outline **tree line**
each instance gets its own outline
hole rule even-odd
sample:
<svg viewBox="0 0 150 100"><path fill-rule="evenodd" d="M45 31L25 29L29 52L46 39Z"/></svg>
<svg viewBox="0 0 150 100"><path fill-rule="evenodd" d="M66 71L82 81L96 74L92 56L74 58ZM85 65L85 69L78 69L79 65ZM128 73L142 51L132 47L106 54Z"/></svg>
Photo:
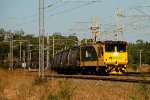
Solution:
<svg viewBox="0 0 150 100"><path fill-rule="evenodd" d="M38 50L39 46L39 38L40 37L29 34L24 34L26 33L22 30L16 30L12 32L10 31L5 31L5 30L1 28L0 31L0 62L1 64L4 60L8 60L8 55L10 51L10 42L11 38L10 35L13 34L13 53L14 59L19 59L20 55L20 42L21 44L21 50L22 48L21 54L23 57L23 51L25 51L25 59L27 62L27 58L28 46L30 46L31 58L32 58L31 61L38 62L39 54ZM50 58L52 58L53 54L53 44L54 44L54 48L55 52L54 53L56 53L69 48L76 46L78 46L79 42L78 37L73 34L74 35L64 36L60 34L62 33L58 32L54 32L51 36L47 36L49 37L49 45L50 49L49 50L50 54ZM45 47L45 53L46 51L47 41L47 37L46 35L44 39ZM84 38L81 42L83 44L84 42ZM45 60L46 58L46 52L45 54Z"/></svg>
<svg viewBox="0 0 150 100"><path fill-rule="evenodd" d="M150 42L145 41L141 40L137 40L136 43L129 43L128 46L128 51L129 57L128 55L129 61L129 63L134 64L139 64L140 62L140 50L141 52L141 63L144 64L150 64Z"/></svg>
<svg viewBox="0 0 150 100"><path fill-rule="evenodd" d="M28 46L30 46L31 58L32 58L31 61L36 62L38 62L39 52L38 54L39 37L37 36L25 34L26 33L22 30L16 30L12 32L10 31L5 31L5 30L1 28L0 31L0 64L2 64L4 60L8 60L8 54L10 51L10 34L13 33L13 40L28 40L26 41L22 41L21 44L21 48L22 50L21 55L23 55L23 49L25 52L26 60L27 62L27 58ZM79 40L76 35L65 36L61 35L61 33L60 32L56 32L52 34L54 35L49 36L49 40L50 44L49 46L50 48L49 53L50 51L50 58L52 58L53 54L53 40L54 42L54 47L55 53L56 53L69 48L80 45L81 44L88 44L92 43L92 39L85 39L84 37L80 43ZM140 50L142 50L141 55L141 60L143 64L150 64L150 42L148 42L141 40L137 40L136 43L128 43L128 57L129 63L134 64L139 64L140 62ZM14 58L19 59L20 55L20 46L19 41L14 41L13 44L13 52ZM46 37L48 36L45 36L45 49L46 47ZM46 53L45 55L45 60L46 58Z"/></svg>

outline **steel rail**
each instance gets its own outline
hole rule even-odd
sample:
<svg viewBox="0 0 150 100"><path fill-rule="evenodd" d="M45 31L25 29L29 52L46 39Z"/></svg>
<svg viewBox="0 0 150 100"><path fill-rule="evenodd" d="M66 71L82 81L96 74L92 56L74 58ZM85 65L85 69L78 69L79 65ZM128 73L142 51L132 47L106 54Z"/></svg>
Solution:
<svg viewBox="0 0 150 100"><path fill-rule="evenodd" d="M120 76L116 75L103 76L93 75L72 75L56 74L46 74L45 77L50 78L64 78L77 79L81 79L94 80L98 80L111 81L126 82L139 83L143 83L150 84L150 73L148 72L143 72L145 73L139 72L128 72L126 76L122 75L118 75ZM31 73L35 72L36 74L36 71L32 71L34 70L28 72L32 72L30 73L27 74L30 75L31 75Z"/></svg>
<svg viewBox="0 0 150 100"><path fill-rule="evenodd" d="M45 77L58 78L67 78L71 79L69 78L74 79L81 79L94 80L98 80L111 81L126 82L139 83L143 83L150 84L150 80L147 80L143 77L135 77L121 76L120 77L116 76L95 76L91 75L93 76L89 75L63 75L59 74L61 75L45 75Z"/></svg>
<svg viewBox="0 0 150 100"><path fill-rule="evenodd" d="M138 76L145 77L150 77L150 72L127 72L126 75L129 76L140 77Z"/></svg>

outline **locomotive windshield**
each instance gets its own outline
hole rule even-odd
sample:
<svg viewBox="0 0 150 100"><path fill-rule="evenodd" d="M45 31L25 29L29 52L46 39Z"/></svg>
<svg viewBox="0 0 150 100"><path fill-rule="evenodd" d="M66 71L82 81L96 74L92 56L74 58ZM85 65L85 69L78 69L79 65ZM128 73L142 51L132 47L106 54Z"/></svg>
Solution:
<svg viewBox="0 0 150 100"><path fill-rule="evenodd" d="M126 52L126 45L117 45L117 52Z"/></svg>
<svg viewBox="0 0 150 100"><path fill-rule="evenodd" d="M105 47L105 51L108 52L114 52L115 50L115 46L113 45L106 45Z"/></svg>

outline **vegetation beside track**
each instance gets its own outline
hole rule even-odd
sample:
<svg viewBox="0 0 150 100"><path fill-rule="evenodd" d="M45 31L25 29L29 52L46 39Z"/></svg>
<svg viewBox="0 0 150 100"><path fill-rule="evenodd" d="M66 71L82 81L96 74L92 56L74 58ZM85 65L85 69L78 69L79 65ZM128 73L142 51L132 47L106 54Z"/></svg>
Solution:
<svg viewBox="0 0 150 100"><path fill-rule="evenodd" d="M136 83L131 83L113 82L97 80L87 80L71 79L67 79L63 78L63 79L50 78L45 80L46 81L41 81L38 77L34 75L32 76L28 76L27 74L28 72L24 70L12 70L14 71L4 70L0 69L0 99L6 99L21 100L19 99L26 100L78 100L80 99L97 100L101 99L106 100L115 100L119 99L126 100L130 100L137 97L141 100L145 98L149 98L149 95L144 95L145 93L149 93L147 89L149 89L144 86L140 84ZM145 90L141 91L141 85ZM38 85L37 82L41 82ZM149 88L149 85L145 86ZM140 95L140 92L144 93ZM138 90L133 90L136 89L139 88Z"/></svg>

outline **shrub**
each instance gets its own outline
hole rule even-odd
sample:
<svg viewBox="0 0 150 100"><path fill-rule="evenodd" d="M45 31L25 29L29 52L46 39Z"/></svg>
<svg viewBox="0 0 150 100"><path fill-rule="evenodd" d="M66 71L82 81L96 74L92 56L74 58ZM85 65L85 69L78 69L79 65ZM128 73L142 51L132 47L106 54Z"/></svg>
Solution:
<svg viewBox="0 0 150 100"><path fill-rule="evenodd" d="M4 64L0 63L0 68L4 68Z"/></svg>
<svg viewBox="0 0 150 100"><path fill-rule="evenodd" d="M46 78L42 79L42 77L36 77L34 80L34 84L36 85L40 85L48 81L47 80Z"/></svg>
<svg viewBox="0 0 150 100"><path fill-rule="evenodd" d="M4 85L2 84L0 84L0 92L3 92L4 88Z"/></svg>
<svg viewBox="0 0 150 100"><path fill-rule="evenodd" d="M71 89L71 84L70 86L71 82L69 80L65 79L64 80L59 82L59 84L60 90L55 94L50 93L48 97L48 100L71 100L71 99L74 89Z"/></svg>
<svg viewBox="0 0 150 100"><path fill-rule="evenodd" d="M55 94L50 93L48 97L48 100L59 100L57 95Z"/></svg>
<svg viewBox="0 0 150 100"><path fill-rule="evenodd" d="M139 84L134 87L133 91L131 91L131 95L130 96L131 100L150 100L150 94L149 96L150 92L150 85L145 83L146 79L147 78L143 75L145 74L141 74L142 78L143 76L143 81L139 83Z"/></svg>
<svg viewBox="0 0 150 100"><path fill-rule="evenodd" d="M139 67L138 65L134 64L132 65L132 69L136 71Z"/></svg>

